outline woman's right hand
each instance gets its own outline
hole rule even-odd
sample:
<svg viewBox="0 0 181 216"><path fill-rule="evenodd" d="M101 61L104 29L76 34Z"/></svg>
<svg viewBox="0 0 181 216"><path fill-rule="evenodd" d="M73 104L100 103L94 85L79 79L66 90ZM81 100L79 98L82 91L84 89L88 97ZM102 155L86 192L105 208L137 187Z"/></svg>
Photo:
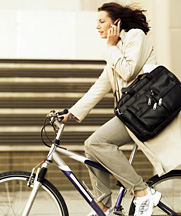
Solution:
<svg viewBox="0 0 181 216"><path fill-rule="evenodd" d="M63 114L64 120L63 118L62 122L65 123L70 119L73 118L75 120L79 120L71 113L66 113L68 114Z"/></svg>
<svg viewBox="0 0 181 216"><path fill-rule="evenodd" d="M69 119L70 117L70 113L65 114L63 115L64 119L63 118L62 123L66 123Z"/></svg>
<svg viewBox="0 0 181 216"><path fill-rule="evenodd" d="M117 26L112 24L110 29L108 30L107 39L107 45L108 47L112 46L116 46L117 43L119 39L121 26L121 21L118 21L118 25Z"/></svg>

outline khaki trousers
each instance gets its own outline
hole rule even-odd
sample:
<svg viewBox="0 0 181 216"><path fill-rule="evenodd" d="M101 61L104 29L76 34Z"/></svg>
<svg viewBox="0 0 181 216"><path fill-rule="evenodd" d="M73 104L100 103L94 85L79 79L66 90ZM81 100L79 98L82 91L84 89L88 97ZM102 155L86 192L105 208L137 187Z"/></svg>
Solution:
<svg viewBox="0 0 181 216"><path fill-rule="evenodd" d="M118 118L119 117L114 117L109 121L102 126L89 137L85 142L85 153L88 158L92 160L97 161L103 165L107 169L108 169L111 174L124 185L126 189L130 191L141 190L145 189L147 186L143 181L142 177L138 175L130 164L128 160L123 153L119 148L121 146L133 142L126 129L124 125ZM92 185L95 197L97 201L102 201L106 207L111 207L111 198L110 179L110 175L102 171L89 167L89 172Z"/></svg>

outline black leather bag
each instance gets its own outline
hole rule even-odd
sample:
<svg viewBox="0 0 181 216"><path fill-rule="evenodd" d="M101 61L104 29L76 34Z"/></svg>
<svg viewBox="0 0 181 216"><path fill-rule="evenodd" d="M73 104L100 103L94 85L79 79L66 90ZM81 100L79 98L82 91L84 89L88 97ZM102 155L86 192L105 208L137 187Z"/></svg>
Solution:
<svg viewBox="0 0 181 216"><path fill-rule="evenodd" d="M121 99L117 102L117 106L115 109L115 113L119 118L136 136L140 141L145 141L155 136L167 126L177 115L181 109L181 83L177 77L166 68L163 66L159 66L152 71L152 72L139 75L132 84L127 87L122 89L122 95Z"/></svg>

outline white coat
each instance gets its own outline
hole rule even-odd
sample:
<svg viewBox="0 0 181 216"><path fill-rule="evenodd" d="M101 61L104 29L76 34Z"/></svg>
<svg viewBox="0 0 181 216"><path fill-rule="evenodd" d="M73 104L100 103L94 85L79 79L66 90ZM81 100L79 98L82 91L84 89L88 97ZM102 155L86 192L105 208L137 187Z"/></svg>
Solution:
<svg viewBox="0 0 181 216"><path fill-rule="evenodd" d="M74 106L70 108L69 112L75 116L80 123L95 105L111 90L118 92L118 90L115 84L115 77L118 83L119 89L120 91L122 87L125 87L136 78L138 74L143 73L143 68L145 64L157 65L156 58L154 52L153 47L150 43L147 37L142 30L138 29L132 29L127 32L126 33L123 29L120 34L120 39L116 46L109 47L105 49L104 54L104 58L107 63L102 73L98 79L95 83L89 90ZM155 168L157 173L161 175L164 173L169 171L179 165L181 161L178 156L179 154L181 157L181 124L180 117L177 117L172 124L171 124L161 133L155 138L144 143L140 142L128 129L128 131L133 139L138 145L148 158ZM174 128L179 125L179 127L175 130ZM120 97L122 93L119 91ZM170 156L170 151L172 153Z"/></svg>

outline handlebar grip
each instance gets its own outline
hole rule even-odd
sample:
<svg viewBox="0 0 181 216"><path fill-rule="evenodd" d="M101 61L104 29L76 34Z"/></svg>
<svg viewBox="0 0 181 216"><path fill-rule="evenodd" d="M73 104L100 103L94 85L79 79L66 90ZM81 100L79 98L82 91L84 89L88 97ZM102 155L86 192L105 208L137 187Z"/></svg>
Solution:
<svg viewBox="0 0 181 216"><path fill-rule="evenodd" d="M68 114L66 113L68 113L68 109L64 109L63 111L59 112L58 111L58 115Z"/></svg>
<svg viewBox="0 0 181 216"><path fill-rule="evenodd" d="M64 114L66 114L68 113L68 109L64 109L63 113L64 111Z"/></svg>

